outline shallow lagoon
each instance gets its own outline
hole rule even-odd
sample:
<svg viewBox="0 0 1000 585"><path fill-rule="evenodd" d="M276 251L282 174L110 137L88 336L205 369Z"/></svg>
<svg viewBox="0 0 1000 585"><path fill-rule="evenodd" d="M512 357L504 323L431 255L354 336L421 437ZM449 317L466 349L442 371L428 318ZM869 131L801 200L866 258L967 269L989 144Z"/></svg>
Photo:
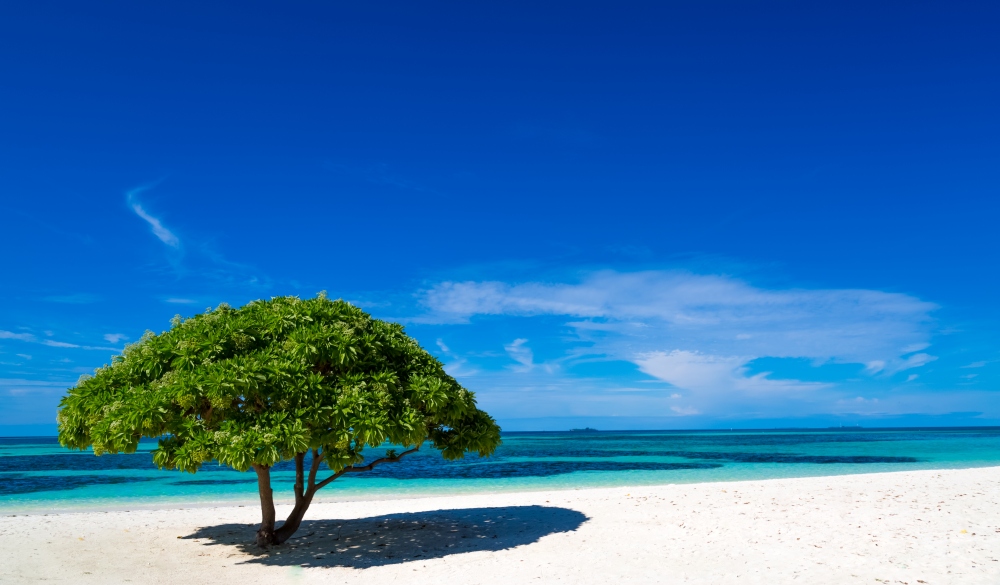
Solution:
<svg viewBox="0 0 1000 585"><path fill-rule="evenodd" d="M491 458L470 457L458 462L444 462L435 450L426 448L396 464L387 464L371 472L346 476L319 492L318 501L426 496L476 492L566 489L628 485L729 481L1000 465L1000 428L979 428L788 430L504 433L504 443ZM0 513L12 513L256 502L255 475L208 464L196 475L156 470L149 454L156 442L143 442L137 454L98 457L61 448L54 438L0 438ZM272 473L276 497L281 501L291 498L292 465L284 462ZM382 450L370 450L373 457Z"/></svg>

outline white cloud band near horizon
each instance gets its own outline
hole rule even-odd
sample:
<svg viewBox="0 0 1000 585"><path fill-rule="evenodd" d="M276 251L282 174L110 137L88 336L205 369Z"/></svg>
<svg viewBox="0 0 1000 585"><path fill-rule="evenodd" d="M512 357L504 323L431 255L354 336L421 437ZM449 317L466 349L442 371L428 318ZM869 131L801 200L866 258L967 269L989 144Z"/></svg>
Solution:
<svg viewBox="0 0 1000 585"><path fill-rule="evenodd" d="M929 346L935 305L906 294L863 289L764 289L726 275L703 275L680 271L652 271L625 273L602 270L570 283L442 282L423 292L422 301L428 312L419 320L426 323L467 323L476 316L564 316L581 340L591 342L591 349L579 351L632 362L644 373L706 398L724 391L745 394L801 393L826 388L829 384L770 378L768 373L748 374L748 364L758 358L805 358L817 365L825 363L857 363L867 368L868 375L887 375L927 364L937 358L921 351Z"/></svg>

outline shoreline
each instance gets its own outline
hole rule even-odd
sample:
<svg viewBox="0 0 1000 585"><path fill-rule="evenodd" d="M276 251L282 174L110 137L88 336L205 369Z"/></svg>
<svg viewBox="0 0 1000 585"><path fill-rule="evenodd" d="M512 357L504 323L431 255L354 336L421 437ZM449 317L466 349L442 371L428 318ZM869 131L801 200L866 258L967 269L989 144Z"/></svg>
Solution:
<svg viewBox="0 0 1000 585"><path fill-rule="evenodd" d="M860 471L852 473L809 474L749 479L724 479L708 481L641 482L610 485L558 486L546 486L533 489L520 486L493 488L486 490L473 487L439 492L414 490L417 494L391 491L379 496L368 493L335 495L336 491L320 492L313 504L331 504L409 500L462 497L489 494L522 494L613 489L625 487L638 489L665 486L687 486L779 481L805 479L883 475L996 468L1000 469L1000 465L992 464L985 465L955 466L893 471ZM186 501L182 499L171 500L172 496L167 496L159 503L145 503L139 499L125 503L102 505L91 500L68 506L51 507L42 502L28 508L6 507L0 503L0 517L23 517L41 515L196 509L254 507L259 505L259 499L255 493L244 498ZM275 504L292 506L293 498L285 493L289 491L275 489Z"/></svg>
<svg viewBox="0 0 1000 585"><path fill-rule="evenodd" d="M338 497L335 490L320 491L315 504L333 504L355 502L373 502L471 496L486 494L515 494L612 489L621 487L636 488L681 485L703 485L790 480L831 477L848 477L862 475L873 475L991 468L1000 466L992 464L979 466L964 466L892 471L861 471L853 473L812 474L754 479L725 479L709 481L680 481L653 483L640 482L601 486L559 487L547 486L533 489L520 486L495 488L490 490L471 488L438 492L414 490L416 495L405 493L402 489L398 492L389 492L379 497L374 497L370 494L346 494ZM256 493L243 498L193 501L186 501L182 499L170 500L173 496L166 496L161 503L144 503L138 500L124 504L94 505L94 501L81 501L78 505L46 508L42 503L37 504L38 509L6 507L0 505L0 517L64 514L75 514L136 511L141 510L169 510L242 507L260 505ZM275 505L292 505L293 497L284 495L289 491L275 489Z"/></svg>
<svg viewBox="0 0 1000 585"><path fill-rule="evenodd" d="M0 583L25 583L43 580L70 583L126 582L143 566L142 583L167 583L182 581L233 583L337 582L376 584L416 578L415 582L514 583L537 579L570 583L641 582L784 582L835 583L881 580L934 583L1000 583L1000 466L780 479L499 493L313 504L299 533L285 544L262 553L248 545L260 517L256 505L0 516L0 545L12 553L0 575ZM125 555L108 555L109 550L127 550ZM289 509L287 504L278 506L279 517Z"/></svg>

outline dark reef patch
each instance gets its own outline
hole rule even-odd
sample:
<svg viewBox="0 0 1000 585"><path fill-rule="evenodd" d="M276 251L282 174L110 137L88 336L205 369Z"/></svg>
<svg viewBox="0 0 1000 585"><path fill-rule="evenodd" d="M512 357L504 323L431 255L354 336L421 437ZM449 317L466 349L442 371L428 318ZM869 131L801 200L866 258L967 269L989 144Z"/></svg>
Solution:
<svg viewBox="0 0 1000 585"><path fill-rule="evenodd" d="M0 496L7 495L17 495L50 491L64 491L92 485L109 485L150 481L150 478L142 477L129 477L98 475L54 476L37 476L22 474L6 474L0 477Z"/></svg>
<svg viewBox="0 0 1000 585"><path fill-rule="evenodd" d="M174 485L184 486L185 485L231 485L251 483L255 484L257 480L254 478L243 478L241 479L228 479L192 480L183 480L171 482Z"/></svg>

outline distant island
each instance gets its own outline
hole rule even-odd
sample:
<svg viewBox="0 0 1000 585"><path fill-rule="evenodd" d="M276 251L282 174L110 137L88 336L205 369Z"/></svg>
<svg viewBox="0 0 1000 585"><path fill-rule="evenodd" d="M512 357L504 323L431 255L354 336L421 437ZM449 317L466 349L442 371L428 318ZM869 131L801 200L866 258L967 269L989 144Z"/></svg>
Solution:
<svg viewBox="0 0 1000 585"><path fill-rule="evenodd" d="M588 427L581 429L570 429L570 432L588 432L586 433L600 432L596 429Z"/></svg>

